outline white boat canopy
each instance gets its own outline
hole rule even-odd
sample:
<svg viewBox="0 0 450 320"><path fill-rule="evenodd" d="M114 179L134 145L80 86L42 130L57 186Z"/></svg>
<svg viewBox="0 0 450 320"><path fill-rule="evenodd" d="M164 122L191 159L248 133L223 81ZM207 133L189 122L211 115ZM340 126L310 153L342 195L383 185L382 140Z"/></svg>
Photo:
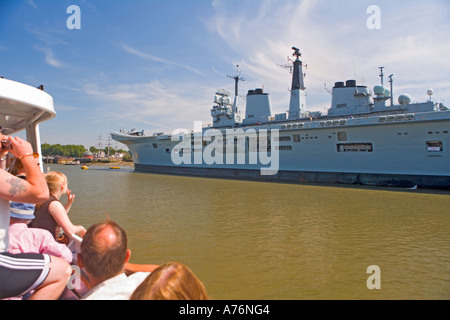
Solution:
<svg viewBox="0 0 450 320"><path fill-rule="evenodd" d="M56 115L52 96L43 91L43 87L37 88L11 80L0 78L0 129L3 135L10 135L20 131L25 130L27 139L32 145L35 152L41 154L41 150L39 128L39 124L55 117Z"/></svg>

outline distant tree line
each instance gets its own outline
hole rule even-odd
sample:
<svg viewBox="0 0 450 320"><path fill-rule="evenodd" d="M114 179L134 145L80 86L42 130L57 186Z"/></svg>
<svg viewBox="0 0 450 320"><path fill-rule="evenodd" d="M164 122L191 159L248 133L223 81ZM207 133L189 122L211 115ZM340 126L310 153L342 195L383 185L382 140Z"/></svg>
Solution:
<svg viewBox="0 0 450 320"><path fill-rule="evenodd" d="M82 157L85 152L87 151L83 145L62 145L58 144L52 145L45 143L41 145L42 156L58 156L78 158ZM110 147L107 147L103 149L99 149L94 147L90 147L89 151L91 151L94 155L102 151L107 155L114 155L116 152L121 153L126 153L129 152L121 149L117 150Z"/></svg>
<svg viewBox="0 0 450 320"><path fill-rule="evenodd" d="M55 156L78 157L82 157L83 155L86 151L85 147L82 145L62 145L58 144L52 145L46 143L41 145L42 155L45 156Z"/></svg>

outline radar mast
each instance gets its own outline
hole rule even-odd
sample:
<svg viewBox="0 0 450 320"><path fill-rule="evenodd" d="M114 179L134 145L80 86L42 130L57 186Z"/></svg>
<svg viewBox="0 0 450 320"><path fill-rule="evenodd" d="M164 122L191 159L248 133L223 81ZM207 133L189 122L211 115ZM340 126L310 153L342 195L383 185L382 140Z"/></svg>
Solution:
<svg viewBox="0 0 450 320"><path fill-rule="evenodd" d="M233 105L233 110L234 112L238 112L238 89L239 81L245 81L246 79L242 77L240 77L240 74L239 65L236 65L236 75L234 76L229 76L228 74L228 77L234 79L235 81L235 97Z"/></svg>
<svg viewBox="0 0 450 320"><path fill-rule="evenodd" d="M290 103L289 110L289 119L296 119L300 118L301 112L306 106L306 96L304 82L303 64L300 58L301 56L300 49L292 46L292 50L294 50L293 56L297 58L293 61L293 73L292 82Z"/></svg>

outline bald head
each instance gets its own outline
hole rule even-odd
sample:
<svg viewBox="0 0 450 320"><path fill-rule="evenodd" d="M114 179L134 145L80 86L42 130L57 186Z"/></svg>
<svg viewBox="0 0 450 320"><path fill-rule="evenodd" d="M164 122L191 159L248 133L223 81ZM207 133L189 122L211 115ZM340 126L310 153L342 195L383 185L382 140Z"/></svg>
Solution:
<svg viewBox="0 0 450 320"><path fill-rule="evenodd" d="M99 247L104 247L105 250L110 247L115 245L117 241L117 235L114 229L109 225L103 225L98 232L96 237L95 238L96 242Z"/></svg>
<svg viewBox="0 0 450 320"><path fill-rule="evenodd" d="M128 258L127 249L127 237L125 232L119 225L112 221L108 221L96 224L90 227L85 235L81 244L81 257L86 271L91 275L99 279L108 279L117 275L123 272L125 264Z"/></svg>

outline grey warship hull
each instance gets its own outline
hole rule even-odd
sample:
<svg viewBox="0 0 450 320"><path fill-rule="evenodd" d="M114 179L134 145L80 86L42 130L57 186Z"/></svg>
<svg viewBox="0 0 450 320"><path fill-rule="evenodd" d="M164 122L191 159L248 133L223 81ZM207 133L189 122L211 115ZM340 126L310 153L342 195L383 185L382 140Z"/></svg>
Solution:
<svg viewBox="0 0 450 320"><path fill-rule="evenodd" d="M262 164L205 164L193 164L174 165L170 155L178 142L153 136L145 137L131 137L125 134L112 133L114 139L127 145L133 157L136 171L142 171L210 177L219 177L268 181L293 182L336 183L404 187L437 188L450 188L450 164L448 151L450 122L450 112L442 112L439 119L432 120L434 113L421 114L420 119L415 119L416 115L407 115L399 114L402 120L393 120L387 124L384 116L338 120L309 121L290 124L301 128L287 128L286 124L279 125L281 141L279 147L279 171L272 175L261 175L260 168Z"/></svg>

